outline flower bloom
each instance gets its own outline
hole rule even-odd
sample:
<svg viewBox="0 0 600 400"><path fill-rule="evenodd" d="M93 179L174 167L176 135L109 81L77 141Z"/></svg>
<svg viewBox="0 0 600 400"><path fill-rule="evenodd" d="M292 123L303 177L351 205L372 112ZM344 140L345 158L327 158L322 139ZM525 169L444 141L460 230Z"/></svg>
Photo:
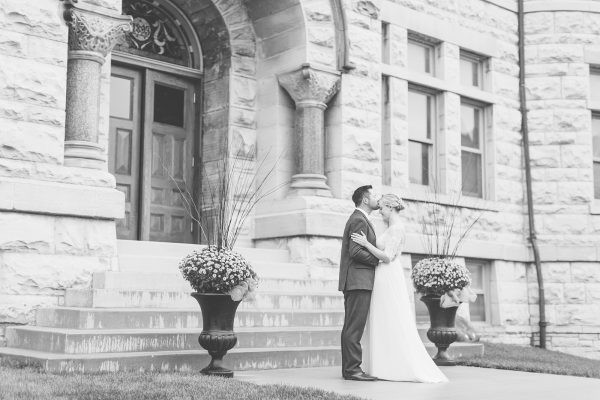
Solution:
<svg viewBox="0 0 600 400"><path fill-rule="evenodd" d="M182 259L179 265L179 269L185 279L189 282L194 290L200 293L217 293L230 294L234 300L248 298L249 292L255 290L258 284L258 279L256 274L252 269L248 262L238 253L234 251L226 249L217 249L216 246L210 246L193 252Z"/></svg>

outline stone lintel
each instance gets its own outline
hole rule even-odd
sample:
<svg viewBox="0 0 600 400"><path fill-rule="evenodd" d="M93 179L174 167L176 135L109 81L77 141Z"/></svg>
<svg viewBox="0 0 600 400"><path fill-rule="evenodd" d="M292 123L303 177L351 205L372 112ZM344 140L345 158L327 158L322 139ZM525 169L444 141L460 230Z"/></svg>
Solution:
<svg viewBox="0 0 600 400"><path fill-rule="evenodd" d="M111 220L124 218L124 193L112 188L66 184L44 181L36 181L28 179L0 178L0 193L4 193L0 198L0 210L38 214L68 216Z"/></svg>

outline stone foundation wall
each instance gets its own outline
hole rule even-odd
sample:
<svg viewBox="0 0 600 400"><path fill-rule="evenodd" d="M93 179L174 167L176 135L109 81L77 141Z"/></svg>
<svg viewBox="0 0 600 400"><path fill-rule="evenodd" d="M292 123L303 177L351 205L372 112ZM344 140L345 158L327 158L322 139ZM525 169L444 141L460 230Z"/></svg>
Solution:
<svg viewBox="0 0 600 400"><path fill-rule="evenodd" d="M34 309L41 306L55 306L61 304L65 289L90 287L93 272L117 268L115 227L113 221L92 220L81 218L40 215L4 212L0 214L0 224L3 228L0 232L0 324L25 324L34 322Z"/></svg>

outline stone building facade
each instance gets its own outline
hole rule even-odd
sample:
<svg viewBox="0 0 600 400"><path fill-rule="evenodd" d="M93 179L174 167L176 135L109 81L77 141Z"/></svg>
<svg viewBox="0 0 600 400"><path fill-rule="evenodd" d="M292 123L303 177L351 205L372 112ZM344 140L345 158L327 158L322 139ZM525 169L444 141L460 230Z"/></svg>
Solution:
<svg viewBox="0 0 600 400"><path fill-rule="evenodd" d="M313 280L335 277L343 225L353 206L348 199L356 186L373 183L379 193L396 192L406 200L405 218L407 238L404 257L406 269L425 252L421 222L431 223L431 191L443 213L455 212L463 222L480 214L480 221L457 255L471 269L480 300L464 311L487 340L525 344L538 342L537 280L529 241L519 95L517 1L509 0L436 1L432 0L188 0L124 1L119 0L37 1L0 0L0 344L7 326L34 323L36 309L64 305L66 289L89 289L94 273L119 270L120 241L193 242L198 238L160 169L165 158L174 177L195 193L194 179L200 167L214 169L222 159L264 155L277 164L271 184L290 184L258 205L239 246L288 250L291 261L309 265ZM526 1L525 6L526 91L531 147L534 206L546 291L549 348L600 359L600 68L600 5L593 1ZM453 206L457 193L462 193L460 207ZM423 314L416 301L417 318Z"/></svg>

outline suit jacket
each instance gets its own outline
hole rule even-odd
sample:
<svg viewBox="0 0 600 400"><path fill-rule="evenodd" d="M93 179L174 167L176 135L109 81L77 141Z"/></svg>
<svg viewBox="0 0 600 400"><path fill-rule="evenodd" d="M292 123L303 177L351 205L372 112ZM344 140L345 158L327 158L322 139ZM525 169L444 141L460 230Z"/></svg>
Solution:
<svg viewBox="0 0 600 400"><path fill-rule="evenodd" d="M365 248L352 241L351 234L363 232L367 236L367 240L375 246L376 236L373 226L364 214L360 210L355 210L346 223L342 240L339 280L338 290L342 291L353 290L372 290L374 281L375 268L379 263L379 259L373 255Z"/></svg>

